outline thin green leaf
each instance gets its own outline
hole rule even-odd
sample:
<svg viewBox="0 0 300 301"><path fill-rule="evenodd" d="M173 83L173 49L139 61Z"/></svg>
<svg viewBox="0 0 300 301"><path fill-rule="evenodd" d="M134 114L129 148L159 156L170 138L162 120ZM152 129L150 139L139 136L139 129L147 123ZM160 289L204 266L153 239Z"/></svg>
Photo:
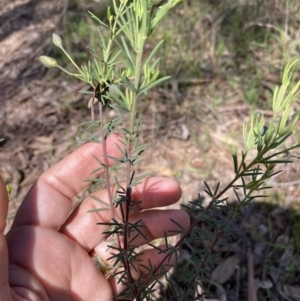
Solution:
<svg viewBox="0 0 300 301"><path fill-rule="evenodd" d="M154 56L160 47L164 42L164 40L161 40L154 48L151 52L144 64L144 65L148 65L149 64L151 60Z"/></svg>
<svg viewBox="0 0 300 301"><path fill-rule="evenodd" d="M215 197L217 194L219 189L220 183L221 182L218 182L213 195Z"/></svg>
<svg viewBox="0 0 300 301"><path fill-rule="evenodd" d="M139 176L136 176L134 179L134 180L131 185L133 187L138 185L142 183L141 180L145 178L150 176L150 173L145 173L147 174L143 174Z"/></svg>
<svg viewBox="0 0 300 301"><path fill-rule="evenodd" d="M210 188L206 182L207 181L204 181L205 187L206 185L207 190L204 190L209 196L213 197L213 194Z"/></svg>
<svg viewBox="0 0 300 301"><path fill-rule="evenodd" d="M238 172L238 159L236 151L232 151L232 157L234 165L234 171L236 175Z"/></svg>
<svg viewBox="0 0 300 301"><path fill-rule="evenodd" d="M78 92L82 94L87 94L91 95L94 93L92 91L84 90L79 90Z"/></svg>
<svg viewBox="0 0 300 301"><path fill-rule="evenodd" d="M97 209L92 209L87 211L87 213L97 212L106 211L110 210L110 208L95 208Z"/></svg>
<svg viewBox="0 0 300 301"><path fill-rule="evenodd" d="M117 43L119 47L123 53L128 63L128 66L133 74L135 73L135 65L133 61L132 56L130 52L127 44L124 38L122 36L121 42L122 40L122 46L118 41Z"/></svg>
<svg viewBox="0 0 300 301"><path fill-rule="evenodd" d="M97 197L93 195L89 195L89 197L105 206L106 207L110 208L110 205L106 202L103 201Z"/></svg>
<svg viewBox="0 0 300 301"><path fill-rule="evenodd" d="M109 30L110 29L109 26L108 26L95 15L91 12L89 11L87 12L90 14L91 18L98 22L99 24Z"/></svg>
<svg viewBox="0 0 300 301"><path fill-rule="evenodd" d="M182 230L182 233L185 233L186 232L185 228L182 227L179 223L174 220L170 218L170 220Z"/></svg>
<svg viewBox="0 0 300 301"><path fill-rule="evenodd" d="M170 76L165 76L151 83L147 86L143 88L143 89L139 91L138 95L143 94L141 93L145 93L149 90L161 83L171 78Z"/></svg>
<svg viewBox="0 0 300 301"><path fill-rule="evenodd" d="M86 141L91 141L99 143L101 142L99 138L99 137L96 136L86 131L85 132L89 137L89 139L91 139Z"/></svg>

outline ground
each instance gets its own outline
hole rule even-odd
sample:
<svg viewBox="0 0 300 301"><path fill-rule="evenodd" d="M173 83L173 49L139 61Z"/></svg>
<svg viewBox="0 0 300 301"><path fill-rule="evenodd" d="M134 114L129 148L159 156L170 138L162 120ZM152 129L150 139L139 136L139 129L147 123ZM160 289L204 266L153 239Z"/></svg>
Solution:
<svg viewBox="0 0 300 301"><path fill-rule="evenodd" d="M67 1L40 1L16 0L4 2L0 9L0 83L1 99L0 122L0 138L5 138L0 144L0 174L12 188L7 230L10 226L15 212L30 187L44 170L70 153L82 143L78 137L82 133L77 129L80 123L90 119L90 114L86 106L88 100L76 91L87 88L84 84L67 79L55 70L47 71L38 61L39 55L51 53L51 38L52 32L63 33L67 6ZM204 180L214 185L220 180L224 186L234 175L230 152L233 145L241 146L241 132L242 122L247 120L251 106L244 101L239 89L232 89L227 80L212 73L201 78L191 77L184 80L176 78L168 84L151 93L139 109L143 120L141 128L141 140L149 143L144 162L139 168L139 172L173 177L181 184L183 192L181 203L186 204L190 201L197 199L199 193L204 196ZM240 276L237 271L228 267L245 267L245 260L251 265L251 261L248 257L254 256L252 264L257 282L259 300L291 300L299 300L300 257L299 252L299 218L294 211L289 211L293 204L299 202L299 190L298 185L299 163L291 167L283 167L285 173L272 180L271 184L277 187L284 186L277 194L281 197L281 206L275 205L271 207L258 203L245 209L241 214L242 219L231 221L231 228L242 231L236 240L228 239L234 248L215 247L213 251L222 255L218 258L219 269L212 275L213 283L219 283L211 291L211 295L220 299L226 295L229 300L236 300L230 295L237 290L241 293L240 300L246 300L246 296L247 274L242 270ZM222 91L213 102L222 101L222 106L214 106L209 91L213 84L215 91ZM266 87L277 81L271 76L263 83ZM252 253L245 258L246 243L251 245ZM163 293L165 300L173 300L167 290ZM235 199L233 194L229 194L230 202L234 203ZM293 276L287 276L287 270L292 270ZM268 109L264 109L265 116L271 113ZM240 285L233 277L240 277ZM271 243L276 244L278 248L270 247ZM284 245L290 245L288 249L281 248ZM269 297L265 297L265 291L269 292ZM183 257L188 256L183 250Z"/></svg>

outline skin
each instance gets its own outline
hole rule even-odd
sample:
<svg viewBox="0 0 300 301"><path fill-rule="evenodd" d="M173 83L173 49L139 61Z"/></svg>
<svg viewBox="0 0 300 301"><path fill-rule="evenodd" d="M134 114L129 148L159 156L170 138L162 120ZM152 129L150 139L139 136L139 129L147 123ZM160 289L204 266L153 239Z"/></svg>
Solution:
<svg viewBox="0 0 300 301"><path fill-rule="evenodd" d="M99 166L93 155L103 161L101 145L96 143L88 143L43 173L31 188L21 205L17 213L12 228L5 237L3 233L5 226L8 204L8 198L3 180L0 176L0 300L25 300L40 301L54 300L107 301L112 300L114 295L121 292L123 288L121 284L117 284L115 278L106 279L96 268L89 254L93 252L105 259L111 256L107 248L107 244L102 233L106 228L95 223L111 221L111 210L87 213L88 210L99 208L99 203L89 197L83 200L77 208L72 211L72 198L89 184L83 181ZM174 219L186 229L189 224L189 216L181 210L160 210L156 208L166 206L178 201L181 195L181 190L177 182L167 178L154 177L145 179L142 183L134 188L132 194L133 199L142 201L135 212L130 214L130 222L142 220L143 229L146 239L140 237L135 240L134 244L141 245L163 236L165 231L178 229L169 219ZM158 264L163 256L158 254L155 249L148 249L140 256L141 261L140 265L135 264L134 278L147 272L142 265L149 266L148 259L154 265ZM120 156L116 143L122 146L117 135L111 135L107 141L107 151L110 156ZM103 201L108 203L107 191L99 190L93 194ZM102 172L100 171L92 176L99 176ZM109 165L114 162L109 159Z"/></svg>

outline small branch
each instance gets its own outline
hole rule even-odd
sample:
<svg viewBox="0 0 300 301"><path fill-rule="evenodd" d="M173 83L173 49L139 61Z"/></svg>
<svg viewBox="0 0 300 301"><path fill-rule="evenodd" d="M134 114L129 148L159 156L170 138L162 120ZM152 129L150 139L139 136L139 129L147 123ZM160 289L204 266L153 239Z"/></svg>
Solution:
<svg viewBox="0 0 300 301"><path fill-rule="evenodd" d="M129 186L127 186L126 191L126 209L125 213L124 230L124 254L123 260L124 268L126 272L129 283L132 284L134 283L134 280L131 273L131 269L127 252L128 244L128 238L130 234L130 231L128 225L129 217L129 213L131 201L132 188Z"/></svg>
<svg viewBox="0 0 300 301"><path fill-rule="evenodd" d="M103 106L99 101L99 111L100 131L102 147L103 158L104 162L105 176L106 185L108 194L109 202L111 209L112 218L115 219L116 219L115 210L115 208L112 201L113 199L112 194L110 181L109 174L108 165L108 161L106 145L106 141L104 133L103 124Z"/></svg>

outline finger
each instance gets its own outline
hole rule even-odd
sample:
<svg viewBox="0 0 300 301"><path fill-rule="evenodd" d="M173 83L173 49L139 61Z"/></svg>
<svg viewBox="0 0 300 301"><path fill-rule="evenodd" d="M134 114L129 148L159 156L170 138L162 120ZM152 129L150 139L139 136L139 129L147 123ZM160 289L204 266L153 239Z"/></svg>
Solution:
<svg viewBox="0 0 300 301"><path fill-rule="evenodd" d="M1 176L0 177L0 286L2 289L0 295L2 292L3 296L2 294L1 296L8 300L10 295L9 291L8 282L8 253L6 240L4 235L3 234L6 224L6 220L8 209L8 196L5 183L4 182Z"/></svg>
<svg viewBox="0 0 300 301"><path fill-rule="evenodd" d="M72 205L71 199L84 188L90 184L88 182L84 182L85 178L90 177L92 172L101 167L94 156L98 158L101 162L105 162L103 156L101 143L88 143L78 149L70 155L43 173L30 190L20 207L16 215L13 227L26 224L37 224L56 229L60 227L65 221L70 213ZM107 154L114 157L120 157L121 155L117 145L118 144L122 147L119 135L114 134L108 137L106 143ZM93 177L96 177L103 173L103 170L93 173ZM116 162L111 159L107 159L109 166Z"/></svg>
<svg viewBox="0 0 300 301"><path fill-rule="evenodd" d="M6 220L8 209L8 196L5 183L4 182L1 176L0 177L0 231L2 234L4 230L6 225Z"/></svg>
<svg viewBox="0 0 300 301"><path fill-rule="evenodd" d="M7 290L7 294L9 294L8 287L8 254L7 245L5 237L1 231L0 236L0 288L4 289L5 287ZM2 291L1 291L2 293L4 292ZM0 294L2 297L1 293Z"/></svg>
<svg viewBox="0 0 300 301"><path fill-rule="evenodd" d="M98 223L111 221L111 211L109 210L94 212L89 212L90 210L94 210L102 206L101 204L90 197L88 197L76 208L60 231L75 241L88 251L92 250L97 245L103 240L104 236L102 233L106 230L107 226L103 225L96 225ZM139 185L133 187L132 194L132 199L136 201L141 200L142 202L138 204L137 212L130 214L134 216L134 220L140 219L139 211L143 209L147 209L155 207L163 207L177 202L181 196L181 189L177 182L168 178L158 177L153 178L147 178ZM107 190L101 190L94 194L94 196L103 201L108 203ZM155 213L149 213L143 213L144 217L149 216L156 220ZM160 221L154 225L161 227L165 222ZM151 218L147 218L148 223L150 228ZM186 215L183 219L186 225ZM152 228L150 232L155 233ZM167 219L166 223L169 223L169 219ZM150 230L146 228L148 234Z"/></svg>
<svg viewBox="0 0 300 301"><path fill-rule="evenodd" d="M137 225L137 230L131 230L129 241L130 245L141 246L159 238L168 237L176 235L182 233L183 229L187 229L190 223L190 219L188 215L185 211L181 210L171 209L167 209L165 210L148 210L135 215L130 217L129 222Z"/></svg>
<svg viewBox="0 0 300 301"><path fill-rule="evenodd" d="M153 177L144 179L142 183L134 187L132 194L133 200L138 201L142 200L142 202L138 204L138 208L141 210L157 207L164 207L176 203L181 197L182 191L178 183L174 180L168 178L162 177Z"/></svg>

